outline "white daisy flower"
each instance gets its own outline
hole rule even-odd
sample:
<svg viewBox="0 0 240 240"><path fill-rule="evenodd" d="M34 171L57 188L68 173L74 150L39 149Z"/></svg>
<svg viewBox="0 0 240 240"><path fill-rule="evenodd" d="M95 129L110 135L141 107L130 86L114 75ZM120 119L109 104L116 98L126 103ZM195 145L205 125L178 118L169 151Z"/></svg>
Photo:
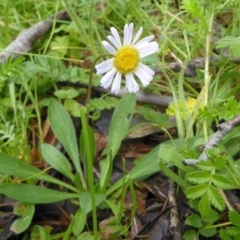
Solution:
<svg viewBox="0 0 240 240"><path fill-rule="evenodd" d="M139 86L134 77L134 73L138 77L143 86L146 87L150 82L153 78L155 72L144 64L140 62L140 59L152 54L158 51L159 49L157 42L150 42L154 37L153 35L144 38L138 41L139 38L142 32L143 28L141 27L133 38L134 23L124 25L124 32L123 43L121 43L120 37L116 29L114 27L110 28L112 35L107 37L109 41L101 41L106 50L114 56L114 57L101 63L101 64L96 65L97 74L100 75L105 73L101 80L101 86L104 88L109 88L112 83L111 92L116 94L120 91L122 75L125 75L126 82L125 83L125 88L129 91L127 92L135 93L139 90Z"/></svg>

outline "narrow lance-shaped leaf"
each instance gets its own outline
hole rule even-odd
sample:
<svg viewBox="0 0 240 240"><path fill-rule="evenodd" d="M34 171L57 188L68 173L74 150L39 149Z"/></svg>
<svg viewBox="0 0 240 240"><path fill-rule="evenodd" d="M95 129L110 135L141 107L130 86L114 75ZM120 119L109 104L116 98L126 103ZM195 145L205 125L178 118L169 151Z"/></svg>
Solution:
<svg viewBox="0 0 240 240"><path fill-rule="evenodd" d="M25 179L31 178L32 179L36 179L53 183L63 186L64 186L75 191L77 190L73 187L49 175L35 167L23 161L11 156L7 155L3 153L0 153L0 173L1 173L5 175L9 175L19 177Z"/></svg>
<svg viewBox="0 0 240 240"><path fill-rule="evenodd" d="M51 145L47 144L41 144L40 147L42 155L46 162L52 166L55 169L67 177L73 182L74 180L74 175L72 174L71 165L65 156L56 148Z"/></svg>
<svg viewBox="0 0 240 240"><path fill-rule="evenodd" d="M109 182L110 177L112 172L113 160L118 150L121 145L122 140L126 137L129 127L131 123L135 107L136 101L136 95L131 93L127 93L129 94L125 94L119 102L117 106L114 111L110 125L109 132L109 139L107 148L103 151L103 154L107 154L107 157L101 160L100 163L101 174L100 179L100 185L103 192Z"/></svg>
<svg viewBox="0 0 240 240"><path fill-rule="evenodd" d="M73 123L68 113L62 105L61 103L54 99L52 99L49 106L48 110L48 114L51 127L52 130L69 155L77 171L77 172L81 172L79 157L78 147L75 130L73 124Z"/></svg>
<svg viewBox="0 0 240 240"><path fill-rule="evenodd" d="M68 199L78 198L80 194L73 193L69 193L50 189L38 186L25 184L2 184L4 185L0 185L0 192L5 195L9 197L17 200L23 202L37 204L43 204L57 202Z"/></svg>

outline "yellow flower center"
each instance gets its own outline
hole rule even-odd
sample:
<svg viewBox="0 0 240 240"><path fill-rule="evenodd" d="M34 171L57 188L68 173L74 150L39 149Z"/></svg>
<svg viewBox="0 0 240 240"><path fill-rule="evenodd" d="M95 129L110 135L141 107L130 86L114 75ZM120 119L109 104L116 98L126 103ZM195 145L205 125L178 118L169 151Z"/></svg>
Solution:
<svg viewBox="0 0 240 240"><path fill-rule="evenodd" d="M120 48L117 53L116 52L115 58L113 63L117 70L121 73L129 73L135 70L139 62L140 58L138 51L136 48L129 46L125 46L121 48Z"/></svg>

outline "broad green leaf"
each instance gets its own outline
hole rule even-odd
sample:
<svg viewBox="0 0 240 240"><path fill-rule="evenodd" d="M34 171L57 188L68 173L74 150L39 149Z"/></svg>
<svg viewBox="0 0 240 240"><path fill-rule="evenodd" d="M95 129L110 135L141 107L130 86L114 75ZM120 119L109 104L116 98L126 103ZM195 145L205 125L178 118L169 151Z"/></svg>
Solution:
<svg viewBox="0 0 240 240"><path fill-rule="evenodd" d="M189 216L185 221L186 224L197 228L201 228L202 226L202 222L200 216L196 214L193 214Z"/></svg>
<svg viewBox="0 0 240 240"><path fill-rule="evenodd" d="M53 131L57 138L63 146L72 160L77 172L81 172L80 162L79 157L78 146L77 142L75 129L72 121L68 113L62 105L61 103L54 99L52 99L49 106L48 110L48 114L51 127L52 131Z"/></svg>
<svg viewBox="0 0 240 240"><path fill-rule="evenodd" d="M209 201L207 192L205 192L202 197L199 204L198 209L199 207L199 211L202 217L209 217L211 208L210 207L210 201Z"/></svg>
<svg viewBox="0 0 240 240"><path fill-rule="evenodd" d="M210 213L208 217L202 217L202 220L207 223L208 223L208 225L212 224L218 220L220 219L220 215L219 214L216 210L212 209L210 209Z"/></svg>
<svg viewBox="0 0 240 240"><path fill-rule="evenodd" d="M17 234L19 234L25 231L30 225L34 214L35 208L33 204L18 202L14 207L14 214L18 216L20 216L20 218L16 219L12 224L10 228L10 230Z"/></svg>
<svg viewBox="0 0 240 240"><path fill-rule="evenodd" d="M82 194L81 192L79 199L81 208L84 214L88 214L91 210L92 212L92 201L90 192L83 192ZM100 203L101 203L106 199L106 195L104 194L95 194L95 202L97 207Z"/></svg>
<svg viewBox="0 0 240 240"><path fill-rule="evenodd" d="M43 157L48 164L61 173L67 177L73 182L74 180L74 175L72 174L71 165L67 159L57 148L52 146L53 145L43 143L43 144L40 145L41 152Z"/></svg>
<svg viewBox="0 0 240 240"><path fill-rule="evenodd" d="M185 191L187 198L193 199L197 198L201 196L208 190L208 186L210 185L207 184L202 184L198 185L190 187Z"/></svg>
<svg viewBox="0 0 240 240"><path fill-rule="evenodd" d="M235 186L233 186L231 181L227 178L223 176L218 174L214 174L212 177L212 181L216 186L217 187L225 190L233 188Z"/></svg>
<svg viewBox="0 0 240 240"><path fill-rule="evenodd" d="M33 185L23 184L13 184L10 183L6 184L0 185L0 192L5 195L9 197L25 203L41 204L57 202L68 199L78 198L80 194L73 193L69 193L50 189Z"/></svg>
<svg viewBox="0 0 240 240"><path fill-rule="evenodd" d="M240 227L240 214L238 212L234 211L230 211L228 215L229 216L229 220L233 223L232 224L238 227Z"/></svg>
<svg viewBox="0 0 240 240"><path fill-rule="evenodd" d="M209 186L207 193L208 193L209 200L214 207L221 211L224 210L225 206L225 203L223 198L217 189L212 186Z"/></svg>
<svg viewBox="0 0 240 240"><path fill-rule="evenodd" d="M188 181L189 181L196 184L207 183L210 181L211 181L211 177L212 175L208 172L204 171L201 171L197 172L193 172L188 174L187 177Z"/></svg>
<svg viewBox="0 0 240 240"><path fill-rule="evenodd" d="M83 212L81 208L78 208L78 209L73 218L73 226L72 231L75 236L77 236L81 233L84 228L85 224L86 226L87 215L84 213Z"/></svg>
<svg viewBox="0 0 240 240"><path fill-rule="evenodd" d="M199 231L202 236L209 238L209 237L213 237L217 232L217 228L201 228L200 231Z"/></svg>
<svg viewBox="0 0 240 240"><path fill-rule="evenodd" d="M57 179L52 177L44 172L33 166L23 161L11 156L7 155L3 153L0 153L0 173L4 174L5 175L9 175L19 177L24 179L28 179L29 178L54 183L58 185L64 186L74 191L78 191L75 188Z"/></svg>
<svg viewBox="0 0 240 240"><path fill-rule="evenodd" d="M106 189L108 183L112 173L113 161L115 156L121 145L122 141L126 136L128 132L129 127L131 123L134 112L136 101L136 95L132 93L128 93L123 96L116 107L113 114L109 129L108 144L107 148L102 152L108 156L100 161L100 170L101 174L100 179L100 186L102 190Z"/></svg>
<svg viewBox="0 0 240 240"><path fill-rule="evenodd" d="M143 180L147 178L157 172L161 170L160 169L158 165L158 161L159 161L158 157L159 149L159 145L152 150L152 151L145 155L138 161L136 161L137 163L135 167L128 173L128 176L134 181L139 180ZM120 181L122 181L121 179Z"/></svg>
<svg viewBox="0 0 240 240"><path fill-rule="evenodd" d="M198 206L200 201L199 199L190 199L188 202L190 207L196 210L198 210Z"/></svg>
<svg viewBox="0 0 240 240"><path fill-rule="evenodd" d="M198 233L194 230L189 230L185 232L183 236L183 239L186 240L197 240L198 238Z"/></svg>

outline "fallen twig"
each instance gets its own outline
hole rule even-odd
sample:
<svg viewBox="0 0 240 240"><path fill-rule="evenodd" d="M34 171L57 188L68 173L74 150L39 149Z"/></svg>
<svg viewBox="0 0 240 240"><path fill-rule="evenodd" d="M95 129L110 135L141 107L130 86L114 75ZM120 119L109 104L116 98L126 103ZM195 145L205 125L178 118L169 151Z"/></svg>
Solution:
<svg viewBox="0 0 240 240"><path fill-rule="evenodd" d="M33 43L34 43L53 26L53 19L62 20L70 19L66 11L61 11L57 13L57 14L50 17L46 20L40 22L27 29L23 30L12 43L7 46L0 54L0 62L4 63L5 62L6 62L9 57L12 57L12 59L16 59L16 58L24 53L26 53L30 50Z"/></svg>
<svg viewBox="0 0 240 240"><path fill-rule="evenodd" d="M175 195L175 185L173 181L169 179L168 181L169 185L168 197L169 201L170 213L170 225L171 229L173 232L173 240L180 240L182 239L180 231L180 221L179 221L177 205Z"/></svg>
<svg viewBox="0 0 240 240"><path fill-rule="evenodd" d="M238 115L238 116L228 121L223 123L218 126L218 131L215 133L213 135L204 145L204 150L198 159L187 159L183 160L183 164L186 165L190 166L194 166L200 161L206 161L208 158L206 152L206 151L215 147L227 133L237 126L240 125L240 115Z"/></svg>
<svg viewBox="0 0 240 240"><path fill-rule="evenodd" d="M154 69L155 73L162 73L165 72L161 69L167 70L165 69L169 69L173 71L174 72L179 72L183 69L185 69L185 71L184 75L187 77L195 77L196 75L196 69L204 69L205 63L205 58L197 58L199 59L195 59L191 60L185 67L182 63L176 62L166 63L165 65L161 66L158 67ZM228 55L223 55L219 56L218 55L214 56L211 56L209 60L209 62L210 66L211 66L225 60L226 61L236 64L239 64L240 62L240 57L231 57Z"/></svg>

